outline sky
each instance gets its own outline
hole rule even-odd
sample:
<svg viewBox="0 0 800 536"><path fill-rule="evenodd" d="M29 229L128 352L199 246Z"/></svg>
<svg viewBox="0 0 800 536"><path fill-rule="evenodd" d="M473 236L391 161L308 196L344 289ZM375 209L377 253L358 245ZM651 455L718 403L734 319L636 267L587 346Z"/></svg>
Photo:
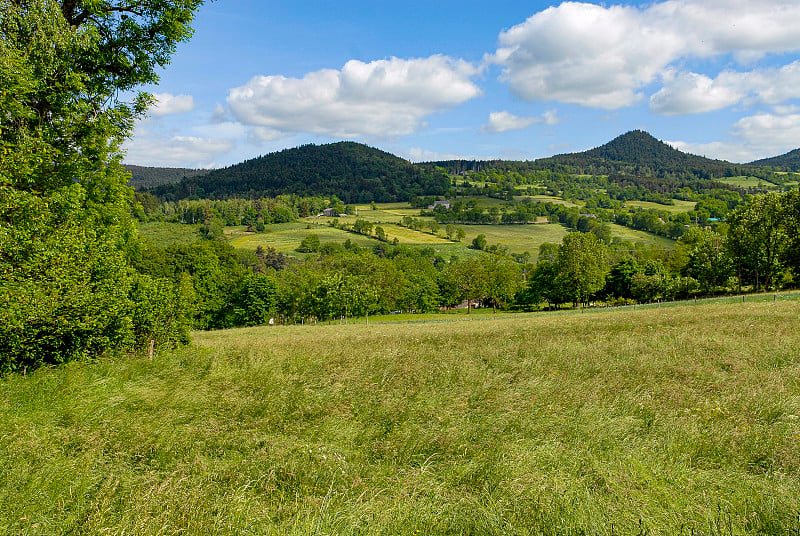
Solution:
<svg viewBox="0 0 800 536"><path fill-rule="evenodd" d="M742 163L785 153L800 146L800 0L692 0L589 2L434 0L334 1L216 0L199 8L191 41L181 44L157 84L141 88L155 95L156 103L125 144L126 164L213 169L307 143L321 144L344 140L361 142L415 162L461 158L527 160L595 148L630 130L641 129L685 152Z"/></svg>

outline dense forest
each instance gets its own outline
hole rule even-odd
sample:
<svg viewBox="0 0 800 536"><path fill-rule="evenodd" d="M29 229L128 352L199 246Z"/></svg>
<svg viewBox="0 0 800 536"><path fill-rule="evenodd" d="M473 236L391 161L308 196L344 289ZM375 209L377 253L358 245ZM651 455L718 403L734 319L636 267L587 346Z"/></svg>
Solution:
<svg viewBox="0 0 800 536"><path fill-rule="evenodd" d="M450 184L448 176L441 171L421 168L391 154L355 142L340 142L326 145L307 145L274 153L253 159L225 168L212 171L206 175L187 178L178 183L161 186L151 190L155 194L167 200L190 198L272 197L283 194L295 194L303 196L336 196L346 203L357 203L406 201L415 196L426 195L446 195Z"/></svg>
<svg viewBox="0 0 800 536"><path fill-rule="evenodd" d="M776 171L791 172L800 172L800 148L799 148L779 156L758 160L750 163L751 166L765 167L769 167Z"/></svg>
<svg viewBox="0 0 800 536"><path fill-rule="evenodd" d="M137 190L152 188L163 185L178 182L185 178L207 174L209 170L202 169L180 168L150 167L125 164L124 169L132 175L128 185Z"/></svg>
<svg viewBox="0 0 800 536"><path fill-rule="evenodd" d="M609 181L622 187L633 186L661 193L673 193L687 187L697 191L718 187L728 187L713 180L736 176L754 176L773 179L772 170L750 165L741 165L719 160L714 160L681 152L658 140L647 132L635 130L621 135L605 145L583 152L557 155L533 161L467 161L461 160L434 162L424 165L441 167L451 173L461 174L491 170L514 172L524 175L545 171L574 175L608 175Z"/></svg>

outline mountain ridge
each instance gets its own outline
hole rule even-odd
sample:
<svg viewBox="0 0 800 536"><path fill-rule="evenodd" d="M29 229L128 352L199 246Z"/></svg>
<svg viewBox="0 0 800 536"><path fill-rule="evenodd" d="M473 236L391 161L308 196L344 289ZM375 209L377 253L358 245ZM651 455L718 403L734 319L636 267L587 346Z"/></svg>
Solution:
<svg viewBox="0 0 800 536"><path fill-rule="evenodd" d="M249 197L272 197L284 194L335 196L347 203L406 201L417 195L446 195L450 185L449 179L444 173L427 171L390 153L355 142L343 141L324 145L309 144L261 156L224 168L212 170L202 176L185 178L177 183L156 187L151 191L159 196L180 199L193 196L219 198L240 196Z"/></svg>

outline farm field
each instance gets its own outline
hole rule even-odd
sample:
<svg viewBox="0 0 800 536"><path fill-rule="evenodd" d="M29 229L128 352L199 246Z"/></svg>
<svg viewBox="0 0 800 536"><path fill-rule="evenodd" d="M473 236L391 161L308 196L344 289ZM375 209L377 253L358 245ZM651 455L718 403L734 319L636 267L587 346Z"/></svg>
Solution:
<svg viewBox="0 0 800 536"><path fill-rule="evenodd" d="M695 209L696 203L692 201L676 200L678 199L674 200L673 199L674 205L664 205L657 203L645 201L626 201L625 205L629 207L637 207L647 209L663 210L672 213L678 213L689 212Z"/></svg>
<svg viewBox="0 0 800 536"><path fill-rule="evenodd" d="M510 253L522 253L527 252L531 254L532 259L537 259L540 244L547 242L552 243L560 243L563 237L568 231L562 224L549 224L501 225L465 225L461 226L466 233L465 243L470 244L474 238L480 234L484 234L489 245L496 244L507 247Z"/></svg>
<svg viewBox="0 0 800 536"><path fill-rule="evenodd" d="M324 225L301 223L286 223L269 225L269 232L261 233L247 233L243 227L227 228L230 244L237 248L254 250L260 245L266 247L272 247L281 252L293 252L300 244L304 238L310 234L316 234L320 239L321 243L333 242L342 243L349 239L360 246L370 247L377 242L365 236L359 235Z"/></svg>
<svg viewBox="0 0 800 536"><path fill-rule="evenodd" d="M522 195L520 196L515 196L516 199L530 199L536 202L541 202L545 203L548 202L559 205L563 205L569 207L576 207L581 205L563 199L559 197L554 196L542 195Z"/></svg>
<svg viewBox="0 0 800 536"><path fill-rule="evenodd" d="M797 529L800 491L800 332L796 328L799 303L796 294L766 300L519 315L440 315L425 322L273 327L194 333L192 347L144 358L102 359L3 379L0 395L0 534L428 534L791 534Z"/></svg>
<svg viewBox="0 0 800 536"><path fill-rule="evenodd" d="M750 177L740 176L738 177L734 177L715 179L720 182L741 188L777 189L778 186L764 179L756 177Z"/></svg>
<svg viewBox="0 0 800 536"><path fill-rule="evenodd" d="M644 244L667 249L672 249L676 242L668 238L664 237L612 223L609 223L612 237L625 241L644 243Z"/></svg>

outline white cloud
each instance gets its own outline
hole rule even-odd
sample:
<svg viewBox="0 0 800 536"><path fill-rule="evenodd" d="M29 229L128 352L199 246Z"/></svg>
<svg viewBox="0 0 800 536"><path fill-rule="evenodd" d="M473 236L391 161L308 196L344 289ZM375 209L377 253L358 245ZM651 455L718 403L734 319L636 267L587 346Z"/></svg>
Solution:
<svg viewBox="0 0 800 536"><path fill-rule="evenodd" d="M728 83L719 79L713 80L707 76L693 73L668 73L665 77L665 86L650 98L650 108L653 112L666 115L674 115L707 112L724 108L738 103L746 94L740 84Z"/></svg>
<svg viewBox="0 0 800 536"><path fill-rule="evenodd" d="M740 119L733 127L732 134L735 139L728 141L718 141L704 144L700 144L678 141L666 142L682 151L703 156L742 163L779 155L800 147L800 114L780 115L761 113Z"/></svg>
<svg viewBox="0 0 800 536"><path fill-rule="evenodd" d="M782 115L775 115L767 113L762 113L740 119L734 126L734 134L747 141L748 146L752 147L754 152L768 156L775 156L800 147L800 114Z"/></svg>
<svg viewBox="0 0 800 536"><path fill-rule="evenodd" d="M190 95L173 95L169 93L158 93L153 95L155 101L153 105L150 109L150 114L157 117L188 112L192 111L195 107L194 98Z"/></svg>
<svg viewBox="0 0 800 536"><path fill-rule="evenodd" d="M499 133L507 131L524 129L534 124L538 124L553 125L559 122L556 111L550 110L540 117L522 117L516 116L506 111L496 112L491 112L489 116L489 122L481 128L481 132L488 133Z"/></svg>
<svg viewBox="0 0 800 536"><path fill-rule="evenodd" d="M328 69L309 73L301 79L278 76L256 76L245 85L229 91L228 103L235 117L243 123L267 129L256 133L273 140L282 133L286 135L302 132L349 138L389 138L413 133L422 126L425 117L463 103L479 95L481 91L470 79L478 73L478 69L466 62L438 55L427 58L407 60L396 58L365 63L355 60L348 61L341 70Z"/></svg>
<svg viewBox="0 0 800 536"><path fill-rule="evenodd" d="M229 151L234 147L234 141L226 139L214 139L191 136L164 136L148 130L137 128L132 139L125 143L126 158L125 163L153 166L204 168L216 167L214 162L216 157Z"/></svg>
<svg viewBox="0 0 800 536"><path fill-rule="evenodd" d="M779 68L759 69L748 72L722 72L715 79L695 73L681 73L667 72L664 77L665 86L650 98L650 107L653 112L669 115L706 112L720 109L740 103L748 104L759 103L777 105L788 100L800 98L800 62L797 61Z"/></svg>
<svg viewBox="0 0 800 536"><path fill-rule="evenodd" d="M524 22L500 34L498 51L488 60L504 67L503 77L514 93L527 100L553 100L606 109L616 109L634 104L643 99L643 89L681 60L696 58L711 58L732 53L740 62L751 62L768 53L779 53L800 50L800 35L791 21L800 20L800 3L793 0L765 0L758 2L747 0L669 0L644 7L604 6L584 3L566 2L537 13ZM716 102L727 102L731 99L721 89L719 94L696 103L699 108L716 106ZM675 80L687 83L686 76ZM676 103L673 108L678 110L682 103Z"/></svg>

